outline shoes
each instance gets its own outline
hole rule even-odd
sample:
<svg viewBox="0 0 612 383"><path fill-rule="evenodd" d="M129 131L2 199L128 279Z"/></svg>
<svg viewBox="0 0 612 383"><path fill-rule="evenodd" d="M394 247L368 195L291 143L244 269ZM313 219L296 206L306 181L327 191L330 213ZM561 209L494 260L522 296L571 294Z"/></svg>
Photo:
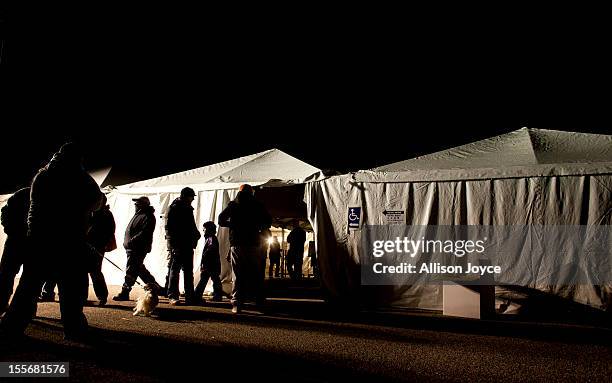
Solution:
<svg viewBox="0 0 612 383"><path fill-rule="evenodd" d="M170 299L169 302L169 304L173 306L177 306L180 302L179 300L175 299Z"/></svg>
<svg viewBox="0 0 612 383"><path fill-rule="evenodd" d="M232 308L232 313L234 314L238 314L242 312L240 311L242 311L240 307L236 305L235 304Z"/></svg>
<svg viewBox="0 0 612 383"><path fill-rule="evenodd" d="M129 291L127 290L122 290L119 294L113 297L113 300L116 301L129 301Z"/></svg>
<svg viewBox="0 0 612 383"><path fill-rule="evenodd" d="M107 301L107 300L105 297L104 299L100 299L97 305L98 307L102 307L106 305Z"/></svg>

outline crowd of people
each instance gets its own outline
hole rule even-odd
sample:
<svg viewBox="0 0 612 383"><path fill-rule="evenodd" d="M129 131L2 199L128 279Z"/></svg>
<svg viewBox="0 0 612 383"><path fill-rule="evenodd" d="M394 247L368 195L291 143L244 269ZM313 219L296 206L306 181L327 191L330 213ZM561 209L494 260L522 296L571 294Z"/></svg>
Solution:
<svg viewBox="0 0 612 383"><path fill-rule="evenodd" d="M107 304L109 291L102 271L104 254L117 248L114 218L105 196L83 166L83 157L77 145L67 142L35 176L30 187L17 191L2 209L2 224L7 237L0 265L0 313L4 312L0 326L0 334L7 336L21 336L36 313L37 301L54 301L56 286L59 292L60 311L66 338L79 338L86 335L88 324L82 310L87 300L90 275L99 306ZM168 248L168 270L164 286L159 284L145 266L144 261L151 249L156 225L155 211L146 195L133 199L135 212L126 229L123 244L127 257L124 282L121 290L112 300L125 301L130 300L130 292L139 279L159 295L167 297L171 305L180 304L179 283L182 270L186 305L203 304L202 297L208 281L212 281L214 301L221 301L224 294L221 282L221 258L216 225L211 221L204 223L204 245L201 259L199 283L194 287L193 269L194 251L201 237L195 221L192 204L197 195L193 189L185 186L166 214L165 232ZM238 194L218 216L219 226L229 228L230 251L226 257L231 266L232 286L230 297L233 313L240 313L246 301L254 301L258 307L265 304L264 285L266 260L269 247L269 278L280 275L281 247L276 236L268 245L272 217L255 197L253 187L245 184L240 186ZM287 267L291 278L298 279L302 277L302 262L306 233L296 223L288 238ZM23 265L23 273L13 295L14 279Z"/></svg>

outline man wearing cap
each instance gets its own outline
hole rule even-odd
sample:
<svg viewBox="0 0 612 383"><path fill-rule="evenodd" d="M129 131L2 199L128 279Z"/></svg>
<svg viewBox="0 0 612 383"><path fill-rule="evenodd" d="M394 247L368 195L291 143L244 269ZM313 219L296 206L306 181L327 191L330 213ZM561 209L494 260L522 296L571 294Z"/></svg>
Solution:
<svg viewBox="0 0 612 383"><path fill-rule="evenodd" d="M154 209L150 204L148 197L143 196L138 198L133 199L136 211L134 215L126 228L123 246L126 250L127 257L126 276L121 292L112 299L116 301L125 301L129 300L129 294L138 277L146 284L154 284L160 290L161 288L147 269L144 264L145 257L151 250L156 221L154 214Z"/></svg>
<svg viewBox="0 0 612 383"><path fill-rule="evenodd" d="M271 227L271 217L262 204L254 198L254 189L248 184L240 185L240 189L234 201L231 201L219 216L219 225L230 229L231 261L233 283L232 290L232 313L239 313L248 294L253 296L260 307L265 301L263 293L263 281L265 265L265 256L261 249L261 232Z"/></svg>
<svg viewBox="0 0 612 383"><path fill-rule="evenodd" d="M197 228L194 217L193 207L191 205L195 197L195 193L193 189L186 187L181 190L180 197L174 200L168 211L166 222L166 237L170 254L170 259L167 295L171 305L175 305L179 303L179 281L181 269L183 271L185 294L185 303L189 305L196 303L194 297L193 274L193 260L194 250L201 235Z"/></svg>

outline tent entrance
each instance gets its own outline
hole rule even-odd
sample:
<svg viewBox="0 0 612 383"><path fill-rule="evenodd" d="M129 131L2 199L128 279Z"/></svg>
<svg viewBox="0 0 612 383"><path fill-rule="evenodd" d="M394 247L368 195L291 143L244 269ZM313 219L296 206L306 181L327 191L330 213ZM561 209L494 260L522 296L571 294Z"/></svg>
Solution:
<svg viewBox="0 0 612 383"><path fill-rule="evenodd" d="M278 187L264 187L257 190L256 197L266 208L272 217L271 236L269 242L270 244L272 237L276 236L281 246L281 265L280 278L289 278L288 266L286 261L286 257L289 245L286 241L287 237L293 228L298 225L306 231L307 235L303 253L302 274L303 278L314 278L317 272L316 264L316 254L314 254L314 243L315 239L313 230L306 215L306 205L303 199L304 195L304 184ZM266 259L266 279L270 278L269 268L270 264L269 256ZM269 249L268 247L267 255L269 255Z"/></svg>

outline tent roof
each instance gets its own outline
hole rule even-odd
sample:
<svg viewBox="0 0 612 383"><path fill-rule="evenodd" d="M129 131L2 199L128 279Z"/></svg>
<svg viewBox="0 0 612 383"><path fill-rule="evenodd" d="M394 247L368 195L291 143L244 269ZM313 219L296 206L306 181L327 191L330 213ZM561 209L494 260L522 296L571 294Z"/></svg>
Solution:
<svg viewBox="0 0 612 383"><path fill-rule="evenodd" d="M231 189L236 188L243 183L255 185L279 186L291 184L302 183L318 174L320 170L277 149L272 149L266 151L223 162L151 179L132 183L121 186L118 189L124 192L138 192L142 191L153 192L173 191L178 192L182 187L189 186L197 190Z"/></svg>
<svg viewBox="0 0 612 383"><path fill-rule="evenodd" d="M536 176L612 173L612 135L605 135L523 128L516 131L464 145L357 173L356 178L365 181L421 181L506 178Z"/></svg>

